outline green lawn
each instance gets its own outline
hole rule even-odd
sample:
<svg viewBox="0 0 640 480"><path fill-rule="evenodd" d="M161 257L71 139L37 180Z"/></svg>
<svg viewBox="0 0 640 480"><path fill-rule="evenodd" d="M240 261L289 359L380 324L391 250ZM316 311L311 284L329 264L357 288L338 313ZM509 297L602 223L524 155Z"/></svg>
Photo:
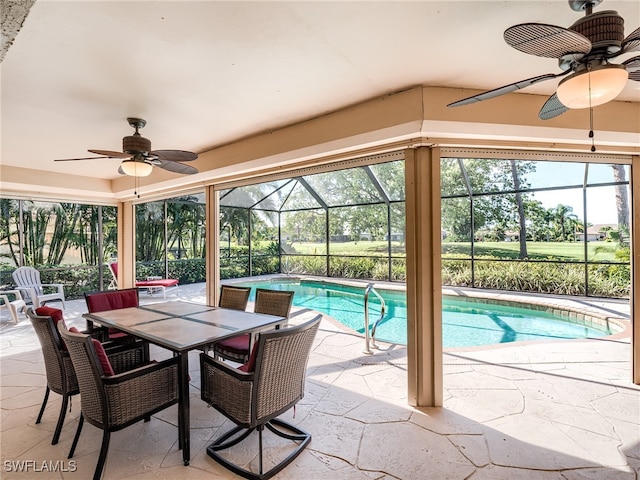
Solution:
<svg viewBox="0 0 640 480"><path fill-rule="evenodd" d="M584 242L527 242L528 259L547 259L551 257L561 260L576 261L584 261ZM330 242L330 255L363 256L386 256L388 245L386 241L371 241L364 240L356 242ZM500 258L518 259L519 253L519 242L477 242L474 246L476 256L492 256ZM587 243L588 261L615 261L614 251L617 243L601 241ZM290 254L315 255L323 255L327 252L325 243L295 242L291 246L294 250L285 249ZM442 242L442 252L446 254L464 256L470 256L470 244L466 242L446 242ZM392 242L392 255L405 257L405 244L398 242ZM266 248L266 243L261 247Z"/></svg>
<svg viewBox="0 0 640 480"><path fill-rule="evenodd" d="M582 261L584 257L584 244L580 242L527 242L528 255L529 259L547 259L551 257L562 260L575 261ZM354 255L359 256L386 255L388 246L386 241L364 241L354 242L330 242L330 251L331 255ZM477 242L474 246L476 256L490 256L517 259L519 254L519 242ZM616 243L606 242L588 242L588 259L592 261L615 261L614 252ZM310 255L314 254L325 255L325 243L300 243L296 242L291 245L296 252L287 252ZM470 244L461 242L442 242L442 253L466 256L470 255ZM392 242L392 253L396 256L404 256L404 244L399 242Z"/></svg>
<svg viewBox="0 0 640 480"><path fill-rule="evenodd" d="M580 242L527 242L527 251L529 259L546 259L550 257L574 261L584 261L584 243ZM474 246L476 256L493 256L503 258L519 258L519 242L476 242ZM587 252L588 260L595 261L615 261L614 251L616 244L609 242L587 242ZM466 255L470 255L470 244L459 242L443 242L442 247L443 253Z"/></svg>
<svg viewBox="0 0 640 480"><path fill-rule="evenodd" d="M337 255L372 256L383 256L388 254L388 243L385 241L370 241L365 240L356 242L330 242L330 255ZM317 254L324 255L326 251L326 245L323 243L303 243L295 242L291 245L295 251L286 253ZM405 256L405 247L404 243L396 242L392 242L392 254L395 256Z"/></svg>

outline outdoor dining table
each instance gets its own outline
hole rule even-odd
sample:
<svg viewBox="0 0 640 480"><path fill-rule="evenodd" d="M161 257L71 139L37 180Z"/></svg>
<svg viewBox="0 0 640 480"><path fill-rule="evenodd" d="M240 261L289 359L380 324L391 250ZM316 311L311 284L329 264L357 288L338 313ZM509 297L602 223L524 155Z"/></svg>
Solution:
<svg viewBox="0 0 640 480"><path fill-rule="evenodd" d="M183 452L184 465L188 465L190 461L190 414L188 360L188 351L231 337L247 333L251 333L285 324L287 319L282 317L214 307L183 301L171 301L159 303L94 313L86 313L82 317L106 327L113 327L171 351L178 355L178 383L179 387L178 416L179 447Z"/></svg>

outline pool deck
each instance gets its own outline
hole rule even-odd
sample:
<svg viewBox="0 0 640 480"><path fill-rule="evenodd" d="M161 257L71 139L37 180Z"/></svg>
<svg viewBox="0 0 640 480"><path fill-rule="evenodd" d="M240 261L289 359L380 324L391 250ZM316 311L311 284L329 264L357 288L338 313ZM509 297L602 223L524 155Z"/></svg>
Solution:
<svg viewBox="0 0 640 480"><path fill-rule="evenodd" d="M407 362L406 347L381 343L374 355L365 355L363 339L326 318L322 322L310 357L305 398L285 417L312 433L313 439L301 456L274 479L445 480L640 480L640 388L630 382L630 341L627 333L598 339L541 342L445 351L444 356L444 407L415 409L407 405ZM52 394L41 424L34 424L43 396L46 382L38 341L27 319L13 326L4 315L0 320L1 478L84 479L93 475L102 433L86 423L75 457L75 472L13 472L11 460L59 461L70 470L67 456L80 411L79 397L75 397L58 445L49 445L60 406L60 396ZM158 414L148 423L139 423L113 434L103 478L238 479L207 456L206 445L231 426L228 420L200 400L197 352L190 354L191 395L192 462L184 468L177 445L177 406ZM553 297L552 304L594 315L629 320L629 302L575 297ZM204 302L204 284L168 289L167 300L182 298ZM68 301L65 318L70 325L83 326L84 300ZM538 296L499 292L488 293L517 301ZM292 322L302 321L313 313L295 309ZM167 352L152 347L153 358L167 358ZM163 300L140 294L143 304ZM232 454L250 458L245 450L237 447ZM455 288L456 294L469 295L467 290ZM268 436L265 445L274 446Z"/></svg>

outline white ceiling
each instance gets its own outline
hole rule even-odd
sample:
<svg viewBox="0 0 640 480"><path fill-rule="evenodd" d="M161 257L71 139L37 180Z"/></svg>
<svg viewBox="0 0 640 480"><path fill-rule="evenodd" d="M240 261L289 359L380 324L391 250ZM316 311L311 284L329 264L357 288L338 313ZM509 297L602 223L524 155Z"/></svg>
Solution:
<svg viewBox="0 0 640 480"><path fill-rule="evenodd" d="M570 9L566 1L359 1L355 2L187 1L73 1L37 0L1 66L1 162L6 165L107 178L117 178L117 159L54 163L53 159L89 156L87 148L121 151L121 137L133 133L125 118L132 116L148 120L142 134L151 140L153 149L183 149L199 153L255 133L277 128L414 85L463 87L487 90L541 74L559 72L556 60L527 55L507 46L501 35L508 26L527 21L569 26L583 15ZM617 10L626 20L625 35L640 26L640 3L636 0L607 0L595 10ZM640 101L640 82L629 81L619 100ZM550 80L525 89L522 93L553 94L558 80ZM616 63L634 55L625 54Z"/></svg>

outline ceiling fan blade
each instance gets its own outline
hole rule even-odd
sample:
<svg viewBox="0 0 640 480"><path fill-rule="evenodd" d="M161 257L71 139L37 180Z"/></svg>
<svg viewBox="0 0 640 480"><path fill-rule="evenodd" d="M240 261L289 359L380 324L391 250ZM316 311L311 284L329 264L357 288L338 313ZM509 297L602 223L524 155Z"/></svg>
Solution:
<svg viewBox="0 0 640 480"><path fill-rule="evenodd" d="M476 95L449 104L448 107L453 107L465 105L486 100L530 86L536 83L568 74L570 71L557 74L547 74L527 79L507 85Z"/></svg>
<svg viewBox="0 0 640 480"><path fill-rule="evenodd" d="M159 158L154 162L159 162L157 165L158 167L175 173L184 174L194 174L198 173L198 170L192 166L173 161L167 161Z"/></svg>
<svg viewBox="0 0 640 480"><path fill-rule="evenodd" d="M103 155L110 158L127 158L131 156L131 155L127 153L105 150L101 150L89 149L88 151L99 155Z"/></svg>
<svg viewBox="0 0 640 480"><path fill-rule="evenodd" d="M109 158L111 157L107 157L101 156L99 157L89 157L77 158L59 159L55 159L53 160L59 162L62 161L73 161L92 160Z"/></svg>
<svg viewBox="0 0 640 480"><path fill-rule="evenodd" d="M545 102L539 113L539 118L542 120L547 120L558 116L564 113L570 109L562 104L555 93Z"/></svg>
<svg viewBox="0 0 640 480"><path fill-rule="evenodd" d="M629 74L629 80L640 81L640 56L636 56L626 60L622 63L625 67Z"/></svg>
<svg viewBox="0 0 640 480"><path fill-rule="evenodd" d="M155 156L159 159L166 161L174 161L178 162L191 161L197 159L198 155L192 152L180 150L155 150L148 153Z"/></svg>
<svg viewBox="0 0 640 480"><path fill-rule="evenodd" d="M591 41L586 37L581 34L569 29L552 25L536 23L527 23L512 26L504 31L504 38L507 44L522 52L538 56L550 58L560 58L569 54L586 54L590 52L592 47Z"/></svg>
<svg viewBox="0 0 640 480"><path fill-rule="evenodd" d="M626 37L623 41L621 45L621 51L618 53L625 53L634 51L640 49L640 27L639 27Z"/></svg>

